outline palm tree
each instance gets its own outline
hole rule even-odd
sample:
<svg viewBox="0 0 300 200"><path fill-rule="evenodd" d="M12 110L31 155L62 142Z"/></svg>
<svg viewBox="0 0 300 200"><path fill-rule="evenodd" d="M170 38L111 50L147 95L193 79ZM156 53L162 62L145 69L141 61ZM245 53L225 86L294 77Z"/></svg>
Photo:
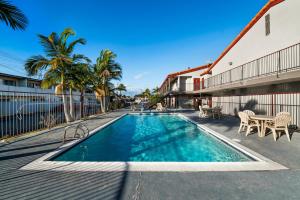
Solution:
<svg viewBox="0 0 300 200"><path fill-rule="evenodd" d="M121 97L122 93L122 92L126 92L127 90L125 85L121 83L121 84L118 85L115 89L115 90L119 91L119 94Z"/></svg>
<svg viewBox="0 0 300 200"><path fill-rule="evenodd" d="M68 38L75 35L75 32L71 28L67 28L59 35L53 31L48 37L43 35L38 35L41 44L44 48L46 56L39 55L33 56L28 59L25 64L25 69L30 77L38 74L38 72L42 72L46 71L42 83L42 87L47 88L53 85L57 85L56 88L62 95L65 116L67 122L73 121L73 116L69 113L69 109L67 103L65 91L68 87L72 95L72 86L70 81L71 79L70 73L72 68L86 58L82 55L77 54L73 54L74 49L77 44L85 44L86 42L84 39L80 38L68 43ZM72 109L72 105L70 108Z"/></svg>
<svg viewBox="0 0 300 200"><path fill-rule="evenodd" d="M142 94L143 97L149 98L151 95L151 93L150 89L146 88L148 89L145 89L145 90Z"/></svg>
<svg viewBox="0 0 300 200"><path fill-rule="evenodd" d="M69 88L70 102L70 114L73 119L77 118L76 117L75 114L72 91L76 89L80 91L80 116L83 117L83 110L84 92L90 83L91 72L89 63L91 62L89 58L88 58L78 54L73 56L73 63L65 76L67 77L67 84Z"/></svg>
<svg viewBox="0 0 300 200"><path fill-rule="evenodd" d="M111 89L112 91L113 85L111 82L113 80L120 80L122 76L122 69L120 65L115 61L116 55L112 51L108 50L102 50L100 53L99 57L97 58L96 63L93 68L94 75L93 82L93 88L99 98L101 105L101 110L102 112L106 112L108 107L107 103L107 98L110 94Z"/></svg>
<svg viewBox="0 0 300 200"><path fill-rule="evenodd" d="M15 6L10 3L9 2L4 0L0 0L0 21L2 21L7 25L11 27L12 29L17 30L15 29L23 30L25 29L28 23L28 21L26 17L22 12L22 11Z"/></svg>
<svg viewBox="0 0 300 200"><path fill-rule="evenodd" d="M152 89L152 93L154 94L158 94L159 92L159 87L156 87Z"/></svg>

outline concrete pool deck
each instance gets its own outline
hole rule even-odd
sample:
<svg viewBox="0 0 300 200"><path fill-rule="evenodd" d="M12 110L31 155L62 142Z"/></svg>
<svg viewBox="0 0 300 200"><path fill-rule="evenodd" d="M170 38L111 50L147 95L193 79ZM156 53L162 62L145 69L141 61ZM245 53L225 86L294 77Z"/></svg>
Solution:
<svg viewBox="0 0 300 200"><path fill-rule="evenodd" d="M289 170L249 172L66 172L46 170L42 171L20 170L20 168L38 158L58 148L62 143L63 128L17 141L10 144L0 143L0 199L299 199L300 195L300 133L294 133L290 143L284 135L275 143L271 135L261 139L255 134L247 136L237 134L238 119L231 117L226 117L221 120L198 119L196 112L183 112L184 115L232 139L241 140L241 144L274 161L287 166ZM91 119L87 122L90 129L94 129L127 112L119 111Z"/></svg>

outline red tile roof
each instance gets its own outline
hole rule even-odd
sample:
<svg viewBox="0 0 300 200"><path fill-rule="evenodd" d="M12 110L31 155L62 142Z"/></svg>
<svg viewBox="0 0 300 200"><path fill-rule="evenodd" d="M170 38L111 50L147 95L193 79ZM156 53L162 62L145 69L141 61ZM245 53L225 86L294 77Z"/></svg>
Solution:
<svg viewBox="0 0 300 200"><path fill-rule="evenodd" d="M200 75L208 74L215 65L231 50L246 33L251 29L266 12L268 12L269 9L278 4L286 0L269 0L269 1L256 15L248 24L240 33L232 42L222 53L216 61L204 72Z"/></svg>

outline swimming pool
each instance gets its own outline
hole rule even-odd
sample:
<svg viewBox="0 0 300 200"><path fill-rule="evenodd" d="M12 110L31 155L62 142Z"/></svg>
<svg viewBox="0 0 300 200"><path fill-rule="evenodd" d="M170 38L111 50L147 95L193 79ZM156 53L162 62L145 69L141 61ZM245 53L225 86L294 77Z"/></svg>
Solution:
<svg viewBox="0 0 300 200"><path fill-rule="evenodd" d="M157 114L153 115L145 114L128 114L113 123L98 131L94 134L66 151L52 158L53 161L92 162L242 162L253 161L253 159L200 128L195 124L178 115L171 115Z"/></svg>
<svg viewBox="0 0 300 200"><path fill-rule="evenodd" d="M163 171L174 172L227 171L253 171L278 170L287 169L286 167L267 158L237 143L221 134L198 123L180 113L170 114L159 114L132 113L119 116L92 131L88 138L71 141L22 167L21 170L74 171L83 171L88 172L93 171L118 171L159 172Z"/></svg>

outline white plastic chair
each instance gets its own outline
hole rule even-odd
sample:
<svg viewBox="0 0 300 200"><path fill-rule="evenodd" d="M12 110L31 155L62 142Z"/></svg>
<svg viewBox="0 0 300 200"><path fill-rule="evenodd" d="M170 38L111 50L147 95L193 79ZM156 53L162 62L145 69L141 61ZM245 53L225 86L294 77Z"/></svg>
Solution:
<svg viewBox="0 0 300 200"><path fill-rule="evenodd" d="M199 117L202 118L207 117L202 108L202 106L199 106Z"/></svg>
<svg viewBox="0 0 300 200"><path fill-rule="evenodd" d="M252 111L250 110L244 110L243 112L247 113L249 115L247 116L252 116L256 114Z"/></svg>
<svg viewBox="0 0 300 200"><path fill-rule="evenodd" d="M260 125L258 121L256 120L251 120L249 116L246 112L238 112L238 116L239 115L241 121L240 126L238 132L239 133L245 128L247 128L246 135L247 137L250 132L252 127L257 127L259 133L260 129Z"/></svg>
<svg viewBox="0 0 300 200"><path fill-rule="evenodd" d="M291 121L292 119L290 114L288 113L283 113L279 114L279 112L274 119L274 120L267 122L266 123L266 128L268 128L272 131L274 140L275 142L277 139L277 135L276 131L279 131L279 137L281 136L281 132L284 131L286 134L289 141L291 141L290 139L290 135L288 129L288 125Z"/></svg>

